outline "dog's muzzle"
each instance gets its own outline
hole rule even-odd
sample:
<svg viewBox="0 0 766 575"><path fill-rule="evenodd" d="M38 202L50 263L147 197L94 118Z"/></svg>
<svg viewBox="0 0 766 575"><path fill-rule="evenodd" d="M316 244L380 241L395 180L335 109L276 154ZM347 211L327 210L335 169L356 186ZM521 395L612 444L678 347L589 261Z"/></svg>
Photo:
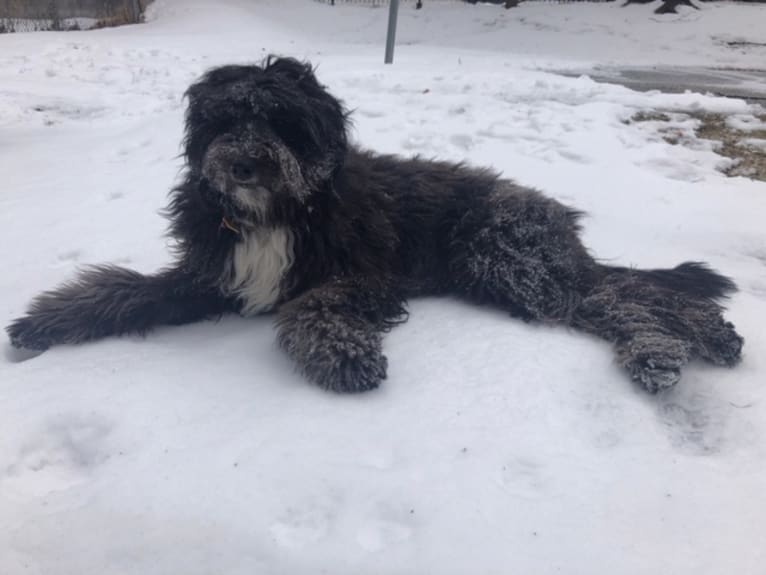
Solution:
<svg viewBox="0 0 766 575"><path fill-rule="evenodd" d="M203 176L216 188L222 193L228 193L237 187L254 187L258 182L259 162L257 158L244 154L233 145L221 144L213 144L205 155L203 162Z"/></svg>

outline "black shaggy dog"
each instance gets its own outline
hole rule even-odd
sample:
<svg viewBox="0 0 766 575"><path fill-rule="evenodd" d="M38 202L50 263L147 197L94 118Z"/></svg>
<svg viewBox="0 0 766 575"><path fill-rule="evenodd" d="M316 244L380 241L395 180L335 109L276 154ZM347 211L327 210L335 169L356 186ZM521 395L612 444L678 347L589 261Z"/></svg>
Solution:
<svg viewBox="0 0 766 575"><path fill-rule="evenodd" d="M340 102L318 83L310 66L289 58L271 58L259 65L214 68L188 90L185 145L186 179L174 190L168 211L179 257L173 265L149 277L115 266L90 267L75 280L36 298L26 314L6 328L14 346L41 350L57 344L77 343L117 334L146 332L159 324L182 324L233 312L246 315L275 310L279 344L309 379L330 390L356 392L375 388L386 375L387 361L381 350L382 333L406 317L405 300L414 295L451 293L480 304L492 304L522 319L566 324L614 342L620 364L651 393L676 384L682 367L694 356L728 367L739 361L743 340L723 317L718 301L736 286L700 263L684 263L673 269L646 271L600 265L578 240L578 212L491 172L456 164L379 155L350 146L347 141L347 114Z"/></svg>

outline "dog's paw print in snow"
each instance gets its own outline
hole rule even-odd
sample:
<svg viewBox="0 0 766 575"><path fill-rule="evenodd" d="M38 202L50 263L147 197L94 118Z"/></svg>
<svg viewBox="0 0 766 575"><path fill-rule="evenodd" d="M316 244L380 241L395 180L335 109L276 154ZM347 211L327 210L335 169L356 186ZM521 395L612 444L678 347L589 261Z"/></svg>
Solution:
<svg viewBox="0 0 766 575"><path fill-rule="evenodd" d="M626 433L638 422L625 411L619 402L607 399L598 398L588 402L584 406L585 419L587 423L585 428L589 432L590 440L593 446L602 449L612 449L622 444Z"/></svg>
<svg viewBox="0 0 766 575"><path fill-rule="evenodd" d="M502 490L513 495L524 498L539 498L545 496L547 481L543 464L535 458L524 456L518 456L510 459L503 465L498 478L498 483Z"/></svg>
<svg viewBox="0 0 766 575"><path fill-rule="evenodd" d="M373 509L368 519L363 521L357 532L356 539L360 547L369 552L381 552L392 546L403 543L411 538L415 525L415 508L401 505L393 505L385 503L379 503Z"/></svg>
<svg viewBox="0 0 766 575"><path fill-rule="evenodd" d="M307 501L299 505L287 507L276 522L271 524L270 531L273 538L279 546L290 549L299 549L322 541L327 535L336 521L338 508L341 502L338 497L328 496Z"/></svg>
<svg viewBox="0 0 766 575"><path fill-rule="evenodd" d="M726 439L727 428L726 405L716 405L712 399L701 394L689 394L685 395L681 392L676 392L658 404L658 418L666 427L671 444L680 451L695 455L711 455L719 452Z"/></svg>
<svg viewBox="0 0 766 575"><path fill-rule="evenodd" d="M50 492L64 490L88 479L95 469L110 457L105 444L112 427L108 421L96 415L68 415L51 419L35 434L27 439L20 447L14 462L7 466L3 483L7 484L15 490L32 495L44 495Z"/></svg>

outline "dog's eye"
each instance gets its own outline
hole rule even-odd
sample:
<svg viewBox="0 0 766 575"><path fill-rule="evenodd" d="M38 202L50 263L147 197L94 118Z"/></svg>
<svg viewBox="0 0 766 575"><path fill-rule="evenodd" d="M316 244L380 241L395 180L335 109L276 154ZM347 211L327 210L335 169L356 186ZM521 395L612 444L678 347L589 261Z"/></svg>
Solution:
<svg viewBox="0 0 766 575"><path fill-rule="evenodd" d="M288 114L280 114L273 117L271 123L274 130L290 149L300 154L310 152L313 140L311 136L310 130L297 119L292 117Z"/></svg>

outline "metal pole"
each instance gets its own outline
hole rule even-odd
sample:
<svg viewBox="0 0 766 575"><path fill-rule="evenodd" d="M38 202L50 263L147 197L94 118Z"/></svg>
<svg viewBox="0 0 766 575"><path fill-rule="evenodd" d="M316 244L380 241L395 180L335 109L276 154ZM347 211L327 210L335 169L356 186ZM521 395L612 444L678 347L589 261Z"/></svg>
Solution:
<svg viewBox="0 0 766 575"><path fill-rule="evenodd" d="M395 38L396 33L397 17L399 4L399 0L390 0L390 4L388 24L386 45L385 58L384 62L390 65L393 61Z"/></svg>

